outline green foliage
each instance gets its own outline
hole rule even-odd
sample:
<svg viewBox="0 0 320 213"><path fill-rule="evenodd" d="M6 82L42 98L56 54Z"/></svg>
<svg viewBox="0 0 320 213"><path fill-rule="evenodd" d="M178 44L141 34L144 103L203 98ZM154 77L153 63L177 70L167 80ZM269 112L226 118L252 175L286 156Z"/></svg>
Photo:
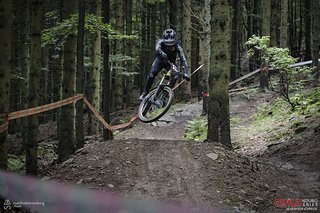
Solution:
<svg viewBox="0 0 320 213"><path fill-rule="evenodd" d="M17 81L21 80L25 80L25 78L23 78L19 72L12 72L12 73L10 77L11 80L17 80Z"/></svg>
<svg viewBox="0 0 320 213"><path fill-rule="evenodd" d="M208 124L207 120L201 117L195 117L193 120L189 121L185 128L185 132L184 137L185 140L191 140L202 141L206 139L207 138L207 134Z"/></svg>
<svg viewBox="0 0 320 213"><path fill-rule="evenodd" d="M252 35L245 44L246 45L249 47L248 52L248 56L251 57L254 55L254 51L257 50L261 52L265 52L269 46L270 40L270 36L265 36L259 37L255 35Z"/></svg>
<svg viewBox="0 0 320 213"><path fill-rule="evenodd" d="M320 112L320 89L318 88L316 88L316 89L308 91L303 94L304 93L298 93L294 95L292 99L296 105L296 113L299 114L316 114Z"/></svg>
<svg viewBox="0 0 320 213"><path fill-rule="evenodd" d="M43 46L50 45L57 45L62 46L68 36L72 33L76 33L77 27L77 16L72 14L71 18L65 20L61 22L56 22L53 27L44 29L42 32L42 42ZM50 18L52 14L50 13L48 17L46 13L46 18ZM57 21L57 18L54 18L55 21Z"/></svg>
<svg viewBox="0 0 320 213"><path fill-rule="evenodd" d="M148 4L155 5L157 3L163 3L167 1L165 0L148 0L146 1Z"/></svg>
<svg viewBox="0 0 320 213"><path fill-rule="evenodd" d="M24 161L24 156L21 156L9 154L8 157L8 167L9 171L11 171L15 172L20 171L24 168L24 164L25 160Z"/></svg>
<svg viewBox="0 0 320 213"><path fill-rule="evenodd" d="M44 157L52 159L52 158L56 158L57 156L57 155L54 150L53 148L47 148L40 146L39 145L37 151L38 157Z"/></svg>
<svg viewBox="0 0 320 213"><path fill-rule="evenodd" d="M301 105L303 103L298 102L299 98L295 98L294 102L290 96L290 92L296 91L303 88L303 84L301 80L295 82L294 79L297 74L302 74L303 76L307 76L312 73L310 67L293 67L288 65L294 64L297 60L288 53L290 53L288 48L269 47L270 36L265 36L259 37L254 35L245 43L249 48L248 52L248 56L251 57L254 55L255 51L259 51L264 66L275 69L279 70L281 82L280 87L281 87L280 92L284 99L291 105L291 109L294 110L297 105Z"/></svg>
<svg viewBox="0 0 320 213"><path fill-rule="evenodd" d="M279 99L272 103L265 103L259 106L256 114L251 117L254 119L249 130L255 132L267 132L269 136L268 139L270 141L279 141L286 137L290 137L294 134L298 134L303 132L308 129L307 125L303 123L303 120L306 116L319 117L320 107L320 89L316 88L308 91L302 94L295 95L301 100L296 101L301 105L297 105L295 112L291 111L288 102L283 100L284 99ZM251 136L256 133L251 133L248 137L253 137ZM318 131L320 129L315 128L314 131Z"/></svg>
<svg viewBox="0 0 320 213"><path fill-rule="evenodd" d="M289 71L293 72L293 70L296 70L288 66L289 65L294 63L298 60L289 55L289 49L287 48L286 48L271 47L267 48L264 56L263 56L268 63L268 64L271 68L278 69L282 72Z"/></svg>
<svg viewBox="0 0 320 213"><path fill-rule="evenodd" d="M70 18L62 21L58 21L57 12L53 11L45 14L47 24L48 23L51 23L52 27L48 27L43 30L42 35L42 39L43 45L62 45L70 34L77 34L78 16L77 14L73 14ZM138 37L134 35L124 35L119 33L115 30L110 27L110 24L102 22L102 18L98 17L93 14L86 14L85 21L85 31L89 33L89 35L95 34L96 32L100 31L108 34L108 39L135 39ZM104 37L104 34L101 35Z"/></svg>
<svg viewBox="0 0 320 213"><path fill-rule="evenodd" d="M260 121L266 118L271 117L278 117L276 116L282 117L286 115L289 115L290 113L288 105L289 104L281 99L279 99L272 103L272 104L268 102L262 104L256 107L258 108L257 113L252 116L252 118L256 121Z"/></svg>
<svg viewBox="0 0 320 213"><path fill-rule="evenodd" d="M130 76L134 75L138 75L140 73L132 71L128 71L125 67L121 66L124 64L119 62L125 62L123 63L129 62L133 63L135 66L138 62L137 58L134 58L130 56L119 54L115 54L117 55L110 55L110 58L109 58L111 65L111 69L117 73L117 75ZM122 64L120 65L118 64Z"/></svg>

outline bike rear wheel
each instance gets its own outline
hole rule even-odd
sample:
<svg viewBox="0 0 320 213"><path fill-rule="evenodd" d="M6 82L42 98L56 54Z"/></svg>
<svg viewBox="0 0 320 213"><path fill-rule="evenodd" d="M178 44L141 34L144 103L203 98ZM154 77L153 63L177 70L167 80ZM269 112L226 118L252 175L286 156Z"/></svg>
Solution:
<svg viewBox="0 0 320 213"><path fill-rule="evenodd" d="M173 91L169 86L165 86L159 89L161 90L156 95L157 89L157 88L151 91L141 103L138 110L138 115L141 121L145 123L153 122L153 121L157 120L165 114L169 109L172 103L174 95Z"/></svg>

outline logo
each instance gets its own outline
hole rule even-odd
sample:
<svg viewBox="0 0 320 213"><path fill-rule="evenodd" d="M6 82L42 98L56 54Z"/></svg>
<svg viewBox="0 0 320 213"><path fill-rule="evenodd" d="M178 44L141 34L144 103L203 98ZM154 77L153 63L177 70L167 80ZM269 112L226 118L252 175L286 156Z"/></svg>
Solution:
<svg viewBox="0 0 320 213"><path fill-rule="evenodd" d="M298 198L292 198L294 199L287 198L289 199L283 198L276 198L274 201L274 205L277 207L302 207L302 200Z"/></svg>
<svg viewBox="0 0 320 213"><path fill-rule="evenodd" d="M285 208L287 211L296 210L312 210L316 211L318 208L318 199L309 199L291 198L276 198L273 202L275 207L281 208Z"/></svg>
<svg viewBox="0 0 320 213"><path fill-rule="evenodd" d="M11 203L9 199L6 199L3 204L4 211L5 210L11 210Z"/></svg>

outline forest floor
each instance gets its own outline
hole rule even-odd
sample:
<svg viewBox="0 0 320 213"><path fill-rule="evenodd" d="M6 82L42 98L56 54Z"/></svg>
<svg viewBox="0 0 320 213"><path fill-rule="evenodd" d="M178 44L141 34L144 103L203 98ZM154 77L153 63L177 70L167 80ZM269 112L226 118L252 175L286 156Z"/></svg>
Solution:
<svg viewBox="0 0 320 213"><path fill-rule="evenodd" d="M288 137L281 137L281 141L276 138L274 133L284 129L288 132L290 128L290 122L297 118L289 118L287 122L265 123L264 128L256 128L252 117L257 111L261 105L270 103L276 99L277 95L272 92L261 93L257 92L238 92L230 95L231 131L234 151L228 150L216 143L183 140L185 124L196 116L200 116L202 107L201 102L174 105L168 113L158 121L147 125L136 120L132 127L123 131L116 133L113 141L103 142L101 136L94 136L86 137L85 147L79 150L68 160L61 164L42 165L41 174L47 179L104 191L119 193L126 197L131 197L141 199L171 200L184 202L197 206L209 206L217 212L284 212L286 207L275 207L274 200L279 199L319 199L320 191L320 133L316 127L319 123L319 118L305 116L302 121L307 127L300 133L292 134Z"/></svg>

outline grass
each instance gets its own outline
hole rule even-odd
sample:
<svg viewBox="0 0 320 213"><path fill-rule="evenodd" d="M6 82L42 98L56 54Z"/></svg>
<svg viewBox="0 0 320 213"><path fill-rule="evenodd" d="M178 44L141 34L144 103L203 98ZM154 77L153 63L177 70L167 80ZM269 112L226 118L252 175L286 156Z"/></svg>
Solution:
<svg viewBox="0 0 320 213"><path fill-rule="evenodd" d="M244 129L232 130L237 133L235 138L237 145L246 143L255 137L263 137L270 143L281 141L291 137L295 134L299 134L307 130L307 126L304 122L305 117L314 117L319 115L320 109L320 94L319 89L313 89L309 90L305 90L304 93L299 95L300 101L299 99L300 105L297 106L295 112L291 111L289 104L281 98L278 99L272 103L264 103L258 106L258 112L251 116L251 123Z"/></svg>
<svg viewBox="0 0 320 213"><path fill-rule="evenodd" d="M231 127L231 134L233 146L237 148L257 138L261 138L265 140L269 143L272 143L281 141L291 137L296 134L300 134L308 129L307 124L304 123L306 117L320 117L320 88L314 88L316 89L305 90L297 96L299 105L297 105L296 109L293 113L289 104L281 98L279 98L271 103L270 102L266 102L257 106L258 109L256 113L251 116L249 120L249 124L241 126L241 119L238 117L231 117L230 121ZM189 140L204 140L207 136L207 119L200 117L196 117L186 125L184 139ZM315 132L320 132L320 125L314 128Z"/></svg>

